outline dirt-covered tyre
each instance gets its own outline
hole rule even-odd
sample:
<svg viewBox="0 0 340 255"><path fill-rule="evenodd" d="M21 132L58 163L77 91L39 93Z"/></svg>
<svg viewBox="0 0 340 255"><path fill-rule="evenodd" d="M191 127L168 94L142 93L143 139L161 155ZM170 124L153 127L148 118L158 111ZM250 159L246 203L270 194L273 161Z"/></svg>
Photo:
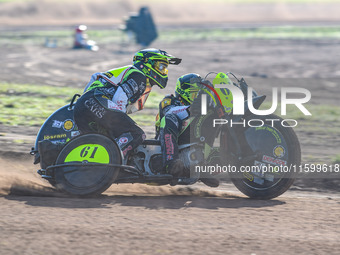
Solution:
<svg viewBox="0 0 340 255"><path fill-rule="evenodd" d="M244 194L253 199L271 199L281 195L293 184L296 176L296 167L300 165L301 159L301 151L299 141L292 127L287 127L288 123L283 123L281 118L273 114L266 116L251 116L245 119L245 124L251 119L259 120L257 122L253 121L252 126L256 125L260 127L248 127L242 130L237 136L240 137L242 150L246 150L246 155L256 155L255 158L251 158L247 161L242 163L237 166L238 171L234 173L230 173L231 182Z"/></svg>
<svg viewBox="0 0 340 255"><path fill-rule="evenodd" d="M111 165L121 164L122 160L121 152L116 143L107 137L99 134L87 134L85 135L79 136L70 141L61 151L56 161L55 175L56 187L60 190L76 196L86 196L102 194L114 181L116 179L120 169Z"/></svg>

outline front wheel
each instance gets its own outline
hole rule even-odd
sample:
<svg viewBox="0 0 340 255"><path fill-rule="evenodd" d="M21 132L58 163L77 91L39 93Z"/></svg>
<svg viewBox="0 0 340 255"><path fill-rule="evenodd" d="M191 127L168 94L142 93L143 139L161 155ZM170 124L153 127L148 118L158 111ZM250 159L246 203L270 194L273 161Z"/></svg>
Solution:
<svg viewBox="0 0 340 255"><path fill-rule="evenodd" d="M55 179L57 188L72 195L81 196L97 195L105 191L114 181L116 179L119 172L119 168L113 166L121 163L122 161L121 152L116 143L107 137L99 134L87 134L74 138L76 139L70 141L62 150L57 158L55 172Z"/></svg>
<svg viewBox="0 0 340 255"><path fill-rule="evenodd" d="M291 127L286 127L287 123L282 124L282 119L274 114L266 116L250 116L245 119L245 123L252 119L257 121L260 125L256 127L247 127L240 130L236 131L241 147L245 161L238 162L237 168L239 171L230 174L231 180L236 187L244 194L251 198L258 199L272 199L284 193L293 184L296 175L295 171L295 167L299 165L301 161L301 153L299 141L294 131ZM220 137L225 138L229 135L225 134ZM228 142L225 140L220 142Z"/></svg>

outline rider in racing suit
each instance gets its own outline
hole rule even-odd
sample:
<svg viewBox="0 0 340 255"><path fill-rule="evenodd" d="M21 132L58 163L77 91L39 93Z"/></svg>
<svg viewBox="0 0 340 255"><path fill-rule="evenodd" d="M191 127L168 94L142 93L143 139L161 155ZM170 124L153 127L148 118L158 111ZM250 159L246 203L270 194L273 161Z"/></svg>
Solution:
<svg viewBox="0 0 340 255"><path fill-rule="evenodd" d="M174 171L173 169L176 169L175 174L178 177L183 176L188 177L189 173L186 173L187 169L185 169L183 162L179 159L178 142L179 135L185 122L190 116L190 107L200 91L201 87L202 79L198 74L191 73L182 76L178 78L175 91L175 95L168 95L159 103L159 116L158 116L160 123L156 124L156 128L159 132L159 138L161 142L163 161L165 172ZM214 178L201 178L202 182L209 186L215 187L219 185L219 181ZM189 138L190 134L185 133L182 137ZM184 131L189 133L189 128Z"/></svg>
<svg viewBox="0 0 340 255"><path fill-rule="evenodd" d="M142 143L145 138L145 132L126 114L133 111L133 106L137 110L141 110L150 90L153 85L157 85L162 89L166 87L168 78L167 71L168 64L173 64L178 65L182 60L170 55L164 51L155 49L145 49L136 53L133 59L133 65L126 66L110 70L106 72L93 74L90 81L86 87L83 94L77 101L74 108L74 118L79 130L83 133L89 133L94 132L104 134L116 140L118 145L122 151L125 159L128 153Z"/></svg>

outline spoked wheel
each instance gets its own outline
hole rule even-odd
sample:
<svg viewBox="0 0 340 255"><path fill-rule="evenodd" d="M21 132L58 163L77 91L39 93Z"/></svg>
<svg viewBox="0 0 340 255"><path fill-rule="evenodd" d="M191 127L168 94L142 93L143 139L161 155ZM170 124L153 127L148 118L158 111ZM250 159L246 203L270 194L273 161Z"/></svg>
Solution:
<svg viewBox="0 0 340 255"><path fill-rule="evenodd" d="M249 127L244 130L243 134L238 134L240 138L241 142L242 151L246 151L246 155L250 155L248 159L244 162L239 163L238 168L239 172L230 174L231 179L235 186L243 193L251 198L258 199L269 199L277 197L287 191L294 181L296 175L294 167L299 165L301 161L301 153L299 141L295 133L291 127L285 127L281 125L282 119L273 114L268 116L252 116L246 119L246 124L249 119L255 119L263 121L264 125L260 127ZM277 121L269 121L274 118Z"/></svg>
<svg viewBox="0 0 340 255"><path fill-rule="evenodd" d="M56 184L57 188L70 194L80 196L86 196L99 194L105 191L114 181L116 179L120 169L111 165L121 164L122 160L121 152L116 143L107 137L99 134L87 134L74 138L76 139L70 141L62 150L59 155L56 162L55 175Z"/></svg>

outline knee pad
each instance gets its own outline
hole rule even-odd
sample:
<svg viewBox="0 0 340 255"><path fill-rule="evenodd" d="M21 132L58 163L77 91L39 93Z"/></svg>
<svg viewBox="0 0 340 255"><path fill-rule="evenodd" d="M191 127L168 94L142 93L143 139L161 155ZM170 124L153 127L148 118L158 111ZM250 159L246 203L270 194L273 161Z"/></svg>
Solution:
<svg viewBox="0 0 340 255"><path fill-rule="evenodd" d="M161 128L167 129L167 130L171 131L171 133L177 134L180 130L182 126L182 120L175 115L176 114L167 114L167 115L163 117L161 124Z"/></svg>

